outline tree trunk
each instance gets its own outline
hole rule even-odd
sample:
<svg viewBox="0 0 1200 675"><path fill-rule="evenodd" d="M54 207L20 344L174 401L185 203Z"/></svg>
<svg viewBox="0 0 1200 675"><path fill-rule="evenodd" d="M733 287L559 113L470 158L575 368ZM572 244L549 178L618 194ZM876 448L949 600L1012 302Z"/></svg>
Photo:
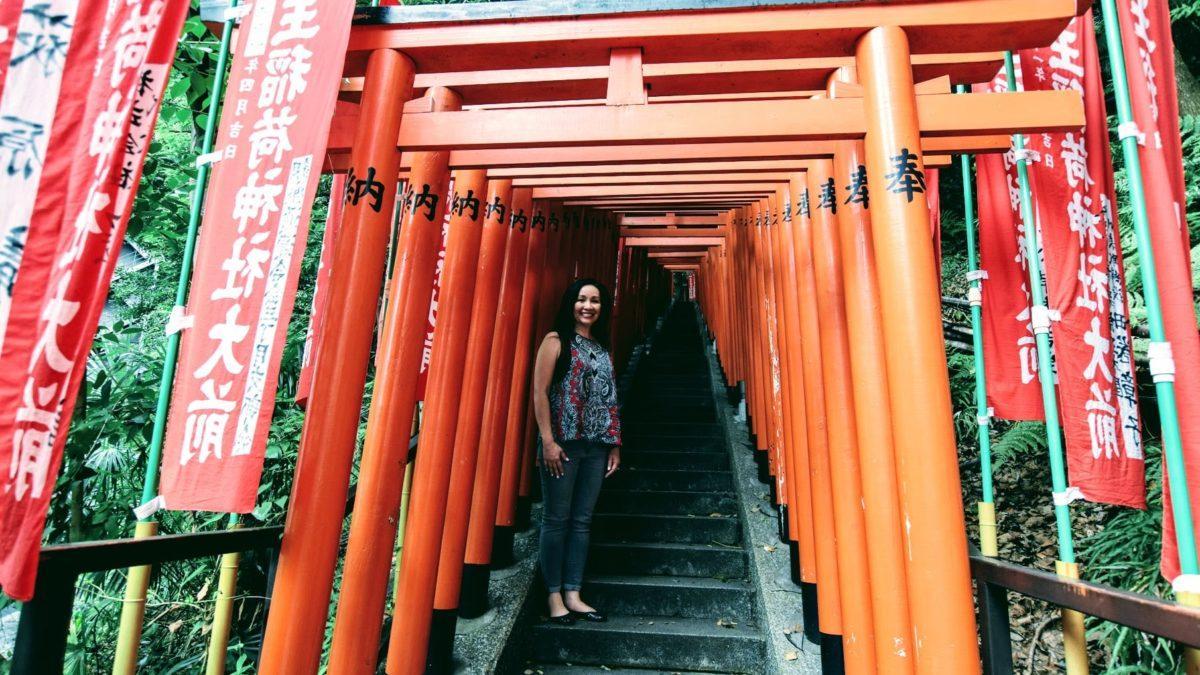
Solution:
<svg viewBox="0 0 1200 675"><path fill-rule="evenodd" d="M1176 80L1179 104L1180 115L1200 115L1200 82L1190 69L1176 45L1175 52Z"/></svg>

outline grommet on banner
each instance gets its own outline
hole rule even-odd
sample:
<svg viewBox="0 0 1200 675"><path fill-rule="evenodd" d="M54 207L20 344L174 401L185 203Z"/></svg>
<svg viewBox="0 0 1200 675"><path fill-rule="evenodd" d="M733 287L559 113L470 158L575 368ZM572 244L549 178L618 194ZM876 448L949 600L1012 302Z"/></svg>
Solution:
<svg viewBox="0 0 1200 675"><path fill-rule="evenodd" d="M168 317L164 333L168 336L193 327L195 319L194 315L185 315L183 306L176 305L172 310Z"/></svg>
<svg viewBox="0 0 1200 675"><path fill-rule="evenodd" d="M1136 138L1138 145L1145 146L1145 134L1141 132L1136 122L1131 120L1117 125L1117 134L1119 139L1123 140L1127 138Z"/></svg>
<svg viewBox="0 0 1200 675"><path fill-rule="evenodd" d="M967 281L980 281L988 279L988 273L985 269L968 270L964 275Z"/></svg>
<svg viewBox="0 0 1200 675"><path fill-rule="evenodd" d="M158 511L166 508L165 498L161 495L157 495L152 499L132 509L135 515L138 520L145 520Z"/></svg>
<svg viewBox="0 0 1200 675"><path fill-rule="evenodd" d="M208 165L214 164L222 159L223 159L223 151L217 150L197 156L195 162L196 167L199 168Z"/></svg>
<svg viewBox="0 0 1200 675"><path fill-rule="evenodd" d="M1039 334L1048 333L1050 329L1051 313L1047 306L1041 305L1035 305L1031 307L1031 326L1034 334Z"/></svg>
<svg viewBox="0 0 1200 675"><path fill-rule="evenodd" d="M1076 500L1084 499L1084 494L1076 487L1072 486L1063 491L1052 493L1053 502L1055 506L1067 506L1072 502Z"/></svg>
<svg viewBox="0 0 1200 675"><path fill-rule="evenodd" d="M980 287L972 287L968 288L967 297L968 301L971 306L982 306L982 291Z"/></svg>
<svg viewBox="0 0 1200 675"><path fill-rule="evenodd" d="M1149 342L1148 351L1149 368L1153 382L1173 382L1175 378L1175 366L1170 342L1153 342Z"/></svg>

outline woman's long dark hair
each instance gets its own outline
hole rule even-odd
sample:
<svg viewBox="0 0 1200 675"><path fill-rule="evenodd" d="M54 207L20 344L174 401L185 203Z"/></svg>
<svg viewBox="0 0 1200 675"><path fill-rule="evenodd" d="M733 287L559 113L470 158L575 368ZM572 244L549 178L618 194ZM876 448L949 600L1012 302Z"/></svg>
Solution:
<svg viewBox="0 0 1200 675"><path fill-rule="evenodd" d="M612 305L611 297L606 286L597 280L590 278L583 278L575 281L568 286L563 294L552 327L553 332L558 335L561 345L561 350L556 362L550 386L556 386L568 372L571 360L571 341L575 333L574 305L582 289L586 286L594 286L599 290L601 309L591 329L592 338L607 350L609 350L610 324Z"/></svg>

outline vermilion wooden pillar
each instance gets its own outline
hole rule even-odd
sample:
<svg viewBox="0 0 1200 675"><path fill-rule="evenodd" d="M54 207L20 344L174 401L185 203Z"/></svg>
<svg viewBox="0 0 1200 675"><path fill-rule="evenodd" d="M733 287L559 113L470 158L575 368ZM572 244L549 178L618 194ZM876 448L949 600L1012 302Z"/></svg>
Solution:
<svg viewBox="0 0 1200 675"><path fill-rule="evenodd" d="M459 604L472 494L482 462L480 443L493 341L496 332L497 302L500 297L506 245L509 238L512 180L489 180L485 209L483 213L483 228L467 346L467 354L462 383L462 394L454 437L454 461L451 474L434 602L435 621L453 622L453 618L439 618L440 614L456 615Z"/></svg>
<svg viewBox="0 0 1200 675"><path fill-rule="evenodd" d="M781 514L782 540L789 548L789 553L793 550L799 527L797 516L795 488L796 472L794 453L797 431L802 421L794 418L791 402L794 394L789 376L792 359L799 356L799 352L793 353L787 348L787 322L784 283L784 263L781 244L785 209L790 209L790 201L785 187L778 190L775 201L777 207L769 227L772 265L771 274L775 305L775 338L778 361L780 394L778 398L783 422L783 444L780 450L780 461L783 468L780 500L785 508Z"/></svg>
<svg viewBox="0 0 1200 675"><path fill-rule="evenodd" d="M903 189L923 176L923 163L919 156L920 138L907 37L901 28L878 27L865 34L857 44L856 63L863 90L867 131L865 142L868 176L873 203L872 236L879 282L898 481L909 558L908 577L917 673L959 673L970 675L981 671L965 537L947 534L965 532L948 377L941 326L940 293L936 266L929 236L929 216L924 191Z"/></svg>
<svg viewBox="0 0 1200 675"><path fill-rule="evenodd" d="M802 349L803 372L808 438L811 496L813 513L818 591L818 610L823 652L827 645L833 653L840 649L840 638L835 637L842 635L842 602L840 594L834 523L832 490L828 441L826 431L827 423L822 364L821 320L817 305L817 292L813 265L812 198L807 186L807 175L800 174L806 182L801 197L802 207L794 216L795 235L794 239Z"/></svg>
<svg viewBox="0 0 1200 675"><path fill-rule="evenodd" d="M535 201L534 212L541 224L531 228L520 310L513 356L514 360L509 396L500 484L496 514L492 561L494 566L507 566L513 562L513 541L517 491L519 483L522 454L534 451L525 445L525 421L530 399L530 375L534 349L541 337L533 334L548 240L545 225L547 203Z"/></svg>
<svg viewBox="0 0 1200 675"><path fill-rule="evenodd" d="M316 346L314 378L301 442L265 635L260 672L282 675L315 672L319 664L344 511L373 333L375 316L383 277L400 157L396 144L403 111L398 102L410 98L414 74L413 62L395 50L380 49L369 55L361 106L362 123L357 127L350 162L356 181L378 181L378 198L365 195L348 203L334 252L325 337Z"/></svg>
<svg viewBox="0 0 1200 675"><path fill-rule="evenodd" d="M495 322L479 447L479 456L473 488L460 602L460 615L469 618L481 615L487 608L489 570L504 448L504 437L507 426L509 393L513 371L513 360L526 266L529 248L532 196L530 188L514 188L513 193L509 235Z"/></svg>
<svg viewBox="0 0 1200 675"><path fill-rule="evenodd" d="M487 195L486 171L480 170L456 170L438 308L437 327L431 353L421 432L416 456L400 566L397 575L387 668L390 674L420 673L425 671L427 645L436 645L439 667L449 664L449 652L453 643L453 615L440 614L441 621L431 630L434 594L453 463L454 436L460 405L481 239L482 201Z"/></svg>
<svg viewBox="0 0 1200 675"><path fill-rule="evenodd" d="M414 153L394 256L393 272L376 355L376 380L368 418L344 567L355 572L343 576L330 655L330 670L337 675L374 672L387 591L409 444L402 441L412 427L417 396L418 368L423 348L447 193L449 151ZM441 88L429 92L438 110L459 109L461 100L454 92ZM406 532L406 548L421 541Z"/></svg>
<svg viewBox="0 0 1200 675"><path fill-rule="evenodd" d="M912 674L914 665L902 530L893 451L891 405L887 390L886 366L879 294L871 236L870 210L871 194L867 191L865 159L861 142L848 140L840 145L834 159L835 178L848 187L837 216L845 290L846 321L848 329L855 415L866 527L878 666L880 673Z"/></svg>
<svg viewBox="0 0 1200 675"><path fill-rule="evenodd" d="M789 452L793 457L792 506L797 527L796 542L799 548L799 570L795 570L802 583L816 584L816 561L809 460L808 427L812 422L808 417L804 385L804 347L801 337L797 266L795 252L795 214L800 207L803 188L803 173L791 179L788 187L791 206L781 223L780 236L782 298L784 320L781 332L790 361L786 376L790 384L788 405L797 428Z"/></svg>
<svg viewBox="0 0 1200 675"><path fill-rule="evenodd" d="M870 588L871 583L866 558L866 538L852 394L841 261L834 210L841 205L840 197L834 190L831 160L816 160L808 172L810 193L817 195L812 206L812 249L820 324L829 460L832 483L839 584L842 603L843 643L847 673L876 673L873 615Z"/></svg>

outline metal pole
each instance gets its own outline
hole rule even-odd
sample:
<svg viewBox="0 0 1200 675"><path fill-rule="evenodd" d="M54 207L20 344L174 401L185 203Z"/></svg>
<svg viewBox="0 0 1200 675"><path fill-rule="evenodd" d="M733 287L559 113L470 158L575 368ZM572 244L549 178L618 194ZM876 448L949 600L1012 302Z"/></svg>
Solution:
<svg viewBox="0 0 1200 675"><path fill-rule="evenodd" d="M144 608L151 566L130 568L123 603L113 667L113 675L132 675L135 671L144 614ZM141 499L142 504L149 502L157 495L162 446L182 334L174 332L167 336L166 354L160 381ZM190 203L188 226L175 296L174 311L179 313L186 304L203 208L204 195L210 170L208 163L200 163ZM214 142L221 99L236 16L231 14L224 20L211 92L207 104L207 117L200 155L211 153ZM152 515L139 519L135 529L134 538L152 537L157 533L157 524ZM230 0L230 10L237 6L239 0Z"/></svg>
<svg viewBox="0 0 1200 675"><path fill-rule="evenodd" d="M1030 188L1024 138L1023 134L1013 134L1013 141L1017 167L1022 219L1025 224L1025 251L1030 282L1031 313L1038 360L1038 367L1044 410L1054 501L1054 509L1058 535L1059 559L1056 563L1056 570L1061 577L1078 578L1078 567L1075 563L1063 446L1061 436L1050 340L1050 319L1043 286L1038 235ZM1070 675L1088 672L1082 613L1064 608L1062 614L1065 658ZM1005 67L1009 92L1017 90L1014 61L1011 52L1005 52Z"/></svg>
<svg viewBox="0 0 1200 675"><path fill-rule="evenodd" d="M993 486L990 428L990 414L988 410L986 394L987 390L982 337L982 278L980 274L976 238L975 202L971 172L971 157L963 153L959 158L963 184L964 224L967 242L969 287L968 296L970 306L975 377L975 397L979 439L982 494L978 507L980 546L982 554L993 557L998 555L997 534ZM966 85L958 85L958 93L966 93Z"/></svg>

